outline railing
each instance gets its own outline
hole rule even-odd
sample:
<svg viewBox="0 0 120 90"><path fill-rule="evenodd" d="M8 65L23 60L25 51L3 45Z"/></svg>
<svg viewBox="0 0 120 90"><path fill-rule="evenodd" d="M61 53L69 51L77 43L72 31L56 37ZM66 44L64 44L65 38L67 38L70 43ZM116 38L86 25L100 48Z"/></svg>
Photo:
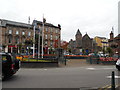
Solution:
<svg viewBox="0 0 120 90"><path fill-rule="evenodd" d="M115 64L118 59L117 57L100 57L96 55L92 56L89 56L86 61L88 62L86 63L95 64Z"/></svg>

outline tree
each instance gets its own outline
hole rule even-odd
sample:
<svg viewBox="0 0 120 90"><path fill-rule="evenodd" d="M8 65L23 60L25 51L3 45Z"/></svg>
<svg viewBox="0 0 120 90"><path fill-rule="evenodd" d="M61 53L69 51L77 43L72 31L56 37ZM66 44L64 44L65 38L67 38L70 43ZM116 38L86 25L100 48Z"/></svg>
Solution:
<svg viewBox="0 0 120 90"><path fill-rule="evenodd" d="M33 44L33 40L32 39L29 39L25 40L26 49L28 46L28 53L30 53L30 46L34 45Z"/></svg>
<svg viewBox="0 0 120 90"><path fill-rule="evenodd" d="M18 46L19 53L21 53L22 47L23 46L22 43L19 43Z"/></svg>
<svg viewBox="0 0 120 90"><path fill-rule="evenodd" d="M105 56L106 52L105 47L103 47L102 50L102 51Z"/></svg>
<svg viewBox="0 0 120 90"><path fill-rule="evenodd" d="M109 54L109 56L112 56L113 55L113 51L111 47L107 47L107 49L106 49Z"/></svg>

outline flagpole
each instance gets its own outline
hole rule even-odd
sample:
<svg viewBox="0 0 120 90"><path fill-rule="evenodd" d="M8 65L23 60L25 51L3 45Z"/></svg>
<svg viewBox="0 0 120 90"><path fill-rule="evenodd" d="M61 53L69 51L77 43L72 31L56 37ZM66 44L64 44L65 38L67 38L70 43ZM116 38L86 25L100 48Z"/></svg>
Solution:
<svg viewBox="0 0 120 90"><path fill-rule="evenodd" d="M43 57L43 46L44 34L44 14L43 16L43 24L42 28L43 26L42 33L42 59Z"/></svg>
<svg viewBox="0 0 120 90"><path fill-rule="evenodd" d="M40 58L40 26L39 28L39 33L38 44L38 58Z"/></svg>
<svg viewBox="0 0 120 90"><path fill-rule="evenodd" d="M33 42L33 58L35 58L35 26L36 22L34 22L34 29L33 27L34 31Z"/></svg>

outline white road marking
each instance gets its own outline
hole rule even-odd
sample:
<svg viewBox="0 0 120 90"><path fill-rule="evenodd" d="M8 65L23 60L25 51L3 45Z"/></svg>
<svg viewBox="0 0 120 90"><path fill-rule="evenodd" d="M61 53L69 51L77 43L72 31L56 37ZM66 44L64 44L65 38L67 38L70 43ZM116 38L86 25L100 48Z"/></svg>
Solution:
<svg viewBox="0 0 120 90"><path fill-rule="evenodd" d="M120 78L120 76L115 76L115 80L116 79ZM107 76L107 78L112 78L112 76Z"/></svg>
<svg viewBox="0 0 120 90"><path fill-rule="evenodd" d="M91 70L95 70L95 68L87 68L85 69Z"/></svg>
<svg viewBox="0 0 120 90"><path fill-rule="evenodd" d="M89 70L106 70L117 69L115 68L106 68L108 67L104 68L103 67L101 68L95 68L92 67L88 68L85 69Z"/></svg>
<svg viewBox="0 0 120 90"><path fill-rule="evenodd" d="M105 69L116 69L114 68L102 68Z"/></svg>

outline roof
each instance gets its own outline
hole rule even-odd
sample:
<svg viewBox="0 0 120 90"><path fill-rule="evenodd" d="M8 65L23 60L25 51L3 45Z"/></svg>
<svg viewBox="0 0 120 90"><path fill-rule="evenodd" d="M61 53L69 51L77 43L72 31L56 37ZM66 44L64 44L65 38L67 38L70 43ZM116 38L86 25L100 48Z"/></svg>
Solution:
<svg viewBox="0 0 120 90"><path fill-rule="evenodd" d="M1 26L6 27L7 25L11 25L23 27L30 27L31 29L32 25L24 23L13 21L2 19L0 19L1 23Z"/></svg>
<svg viewBox="0 0 120 90"><path fill-rule="evenodd" d="M83 37L83 38L87 38L92 39L88 36L87 32Z"/></svg>
<svg viewBox="0 0 120 90"><path fill-rule="evenodd" d="M120 34L119 34L114 38L116 39L120 39Z"/></svg>
<svg viewBox="0 0 120 90"><path fill-rule="evenodd" d="M61 28L58 26L56 26L50 23L46 23L43 25L48 26L57 28ZM34 26L35 21L37 25L38 24L42 25L44 23L41 21L33 20L32 26L33 24ZM58 25L59 25L59 24L58 23Z"/></svg>
<svg viewBox="0 0 120 90"><path fill-rule="evenodd" d="M78 28L76 35L82 35L79 29Z"/></svg>
<svg viewBox="0 0 120 90"><path fill-rule="evenodd" d="M103 37L95 36L101 39L106 39L106 37Z"/></svg>
<svg viewBox="0 0 120 90"><path fill-rule="evenodd" d="M115 37L120 37L120 34L119 34Z"/></svg>

